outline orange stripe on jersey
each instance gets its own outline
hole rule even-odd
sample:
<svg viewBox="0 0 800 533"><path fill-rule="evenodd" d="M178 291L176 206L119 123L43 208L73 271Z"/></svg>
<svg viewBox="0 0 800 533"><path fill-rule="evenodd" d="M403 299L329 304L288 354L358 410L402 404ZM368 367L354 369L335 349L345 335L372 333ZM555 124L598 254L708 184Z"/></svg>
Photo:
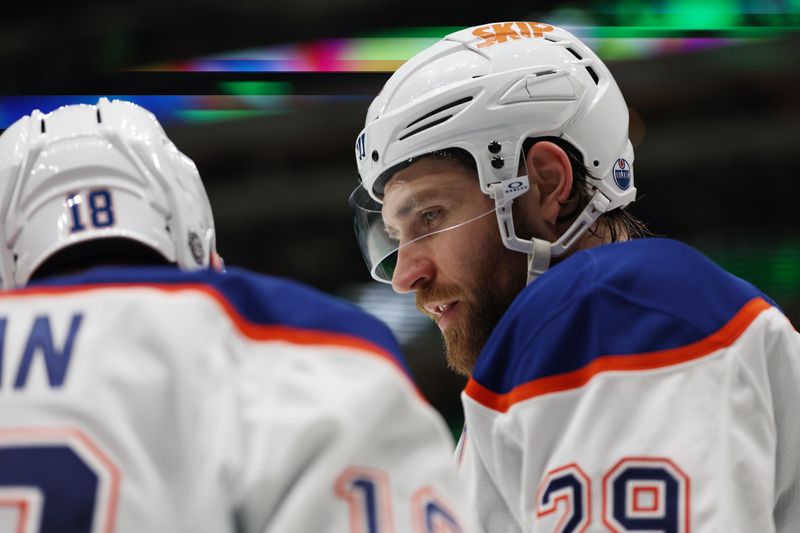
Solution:
<svg viewBox="0 0 800 533"><path fill-rule="evenodd" d="M48 286L24 288L12 292L0 293L0 298L11 299L22 297L69 295L79 293L101 290L115 290L148 288L170 293L186 291L200 292L210 297L219 304L239 331L248 338L259 341L280 341L302 345L332 346L356 349L367 354L377 356L389 362L406 377L420 398L424 398L399 362L387 351L380 346L367 340L347 334L282 325L269 325L253 323L244 318L228 300L218 291L209 285L190 283L181 284L115 283L106 284L89 284L77 286Z"/></svg>
<svg viewBox="0 0 800 533"><path fill-rule="evenodd" d="M578 388L586 384L597 374L613 371L644 371L676 365L700 358L733 344L760 313L772 306L762 298L754 298L742 307L731 320L720 329L707 337L691 344L677 348L647 353L626 355L608 355L599 357L586 366L574 371L536 379L518 386L503 395L489 390L470 377L465 389L466 394L479 403L496 411L505 412L514 404L542 395Z"/></svg>

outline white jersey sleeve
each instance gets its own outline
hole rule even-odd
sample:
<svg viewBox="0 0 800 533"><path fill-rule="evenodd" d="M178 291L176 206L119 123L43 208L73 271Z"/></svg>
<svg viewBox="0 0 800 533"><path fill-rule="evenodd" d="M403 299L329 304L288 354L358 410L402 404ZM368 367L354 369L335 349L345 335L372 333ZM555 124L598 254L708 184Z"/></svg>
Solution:
<svg viewBox="0 0 800 533"><path fill-rule="evenodd" d="M387 328L354 307L293 283L239 271L183 273L173 269L112 269L0 295L0 531L93 533L150 532L298 532L471 531L451 455L453 441L439 416L417 392Z"/></svg>
<svg viewBox="0 0 800 533"><path fill-rule="evenodd" d="M471 489L485 531L538 532L663 531L681 533L708 531L789 533L800 525L800 430L794 414L800 406L800 338L784 315L758 290L724 272L691 249L670 241L656 239L601 247L575 256L539 279L517 299L488 342L464 394L467 437L463 470L472 478ZM494 498L504 505L485 506ZM542 302L562 302L547 309ZM504 521L491 514L506 512Z"/></svg>

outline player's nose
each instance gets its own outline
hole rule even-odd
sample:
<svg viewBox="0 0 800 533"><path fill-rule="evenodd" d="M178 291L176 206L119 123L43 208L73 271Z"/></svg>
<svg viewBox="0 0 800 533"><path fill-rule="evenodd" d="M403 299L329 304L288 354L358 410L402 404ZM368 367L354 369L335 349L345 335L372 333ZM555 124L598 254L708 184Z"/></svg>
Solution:
<svg viewBox="0 0 800 533"><path fill-rule="evenodd" d="M397 261L394 273L392 279L392 286L396 293L406 293L416 291L426 286L435 277L435 265L432 259L426 252L424 247L418 245L418 243L414 243L410 245L401 247L397 252Z"/></svg>

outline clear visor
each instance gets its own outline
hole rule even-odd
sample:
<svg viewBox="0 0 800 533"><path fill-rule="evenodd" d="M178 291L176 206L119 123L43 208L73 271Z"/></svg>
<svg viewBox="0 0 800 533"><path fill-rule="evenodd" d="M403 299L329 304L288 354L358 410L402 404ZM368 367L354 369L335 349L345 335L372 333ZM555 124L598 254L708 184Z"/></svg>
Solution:
<svg viewBox="0 0 800 533"><path fill-rule="evenodd" d="M363 256L373 279L390 284L396 268L399 250L423 239L455 229L494 213L496 209L490 200L476 204L474 194L457 188L431 188L399 187L390 195L385 204L380 204L360 185L351 194L349 202L353 212L355 233Z"/></svg>

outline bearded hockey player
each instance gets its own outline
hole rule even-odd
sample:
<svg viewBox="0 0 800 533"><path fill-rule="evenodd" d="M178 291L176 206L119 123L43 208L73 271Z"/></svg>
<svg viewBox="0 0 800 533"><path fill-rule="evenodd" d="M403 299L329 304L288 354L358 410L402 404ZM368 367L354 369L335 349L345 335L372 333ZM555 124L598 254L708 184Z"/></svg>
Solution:
<svg viewBox="0 0 800 533"><path fill-rule="evenodd" d="M569 32L543 23L505 22L478 26L453 33L412 58L394 73L370 107L355 149L362 184L351 196L359 242L373 276L403 293L414 292L420 310L435 320L444 338L449 366L470 378L462 396L467 424L458 452L485 532L556 533L615 531L704 532L800 532L800 428L795 413L800 405L800 339L783 313L757 288L725 272L690 247L672 240L648 238L646 228L625 209L636 198L627 106L609 70L592 50Z"/></svg>

